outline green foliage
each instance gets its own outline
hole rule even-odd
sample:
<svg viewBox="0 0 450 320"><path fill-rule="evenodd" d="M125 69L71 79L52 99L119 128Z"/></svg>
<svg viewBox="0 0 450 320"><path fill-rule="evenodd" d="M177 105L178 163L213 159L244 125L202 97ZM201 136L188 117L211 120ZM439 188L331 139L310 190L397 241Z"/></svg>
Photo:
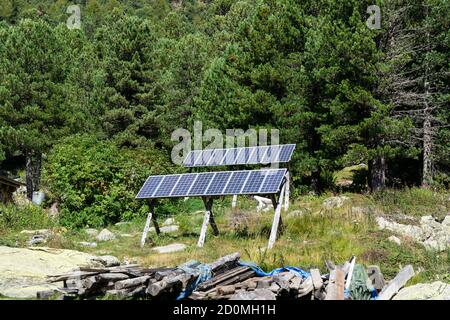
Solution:
<svg viewBox="0 0 450 320"><path fill-rule="evenodd" d="M152 149L136 149L120 148L111 142L98 139L92 136L83 135L68 137L56 145L48 157L44 175L46 183L53 199L59 201L61 208L60 222L64 225L78 227L87 225L94 226L102 226L107 224L129 219L146 213L148 208L145 202L135 200L134 198L146 177L151 174L161 174L173 172L168 160L159 151Z"/></svg>
<svg viewBox="0 0 450 320"><path fill-rule="evenodd" d="M15 232L20 231L24 229L28 229L32 230L48 228L53 226L54 222L50 219L45 211L39 206L31 205L19 207L12 205L5 205L1 204L0 207L0 235L5 234L11 232Z"/></svg>

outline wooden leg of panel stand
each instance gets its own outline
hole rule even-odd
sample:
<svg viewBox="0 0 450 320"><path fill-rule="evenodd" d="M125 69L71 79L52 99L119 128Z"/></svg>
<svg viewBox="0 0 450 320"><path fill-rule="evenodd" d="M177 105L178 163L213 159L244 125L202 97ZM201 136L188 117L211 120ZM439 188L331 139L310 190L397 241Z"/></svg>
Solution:
<svg viewBox="0 0 450 320"><path fill-rule="evenodd" d="M270 236L268 245L268 249L272 249L276 239L277 235L278 228L281 221L281 208L285 191L285 184L284 184L281 190L278 200L276 204L274 217Z"/></svg>
<svg viewBox="0 0 450 320"><path fill-rule="evenodd" d="M289 208L289 204L290 188L290 174L291 173L287 172L285 178L286 176L286 180L285 185L286 185L285 192L285 196L284 211L287 212Z"/></svg>
<svg viewBox="0 0 450 320"><path fill-rule="evenodd" d="M232 202L232 209L235 209L237 205L237 195L233 195Z"/></svg>
<svg viewBox="0 0 450 320"><path fill-rule="evenodd" d="M149 232L150 226L151 221L153 221L155 228L156 233L159 234L159 228L156 222L156 218L154 212L154 210L155 206L153 202L150 202L150 210L147 217L145 226L143 232L141 240L141 248L143 248L145 244L148 232Z"/></svg>
<svg viewBox="0 0 450 320"><path fill-rule="evenodd" d="M205 206L206 209L204 219L202 226L200 236L197 245L199 247L203 247L206 235L208 223L209 225L210 223L213 231L213 234L217 236L219 233L219 231L215 222L212 211L213 199L214 198L208 198L204 197L203 199Z"/></svg>

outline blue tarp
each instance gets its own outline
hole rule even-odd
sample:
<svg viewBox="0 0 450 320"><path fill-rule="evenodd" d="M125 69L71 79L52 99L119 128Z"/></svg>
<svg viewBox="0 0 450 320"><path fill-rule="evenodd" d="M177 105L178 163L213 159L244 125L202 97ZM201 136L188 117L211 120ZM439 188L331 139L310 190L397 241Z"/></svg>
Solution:
<svg viewBox="0 0 450 320"><path fill-rule="evenodd" d="M252 262L247 262L239 261L239 265L243 266L247 266L251 268L255 271L256 275L261 277L264 276L271 276L287 271L289 271L300 277L305 278L309 277L310 275L309 273L297 267L287 266L275 269L270 272L264 272L262 269Z"/></svg>
<svg viewBox="0 0 450 320"><path fill-rule="evenodd" d="M196 289L198 285L212 278L212 273L211 269L208 265L200 263L196 261L191 261L187 263L178 267L178 269L181 269L190 274L199 274L198 279L190 285L184 290L183 290L177 298L179 300L186 298ZM191 267L191 265L196 265L195 267Z"/></svg>

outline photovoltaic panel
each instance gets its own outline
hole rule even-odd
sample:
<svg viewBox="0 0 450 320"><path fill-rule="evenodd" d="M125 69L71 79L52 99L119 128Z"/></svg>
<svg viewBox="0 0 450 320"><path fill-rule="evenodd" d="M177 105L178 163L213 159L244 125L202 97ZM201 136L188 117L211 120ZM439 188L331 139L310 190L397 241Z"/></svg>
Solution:
<svg viewBox="0 0 450 320"><path fill-rule="evenodd" d="M195 174L184 174L186 175L182 175L180 179L170 195L173 196L182 196L187 194L194 180L197 175Z"/></svg>
<svg viewBox="0 0 450 320"><path fill-rule="evenodd" d="M168 176L165 176L159 187L157 189L153 196L156 197L161 196L170 195L172 190L175 186L180 177L180 175L172 175Z"/></svg>
<svg viewBox="0 0 450 320"><path fill-rule="evenodd" d="M206 192L210 195L215 195L222 194L222 192L231 176L232 172L217 172L214 177L211 184Z"/></svg>
<svg viewBox="0 0 450 320"><path fill-rule="evenodd" d="M192 187L189 192L188 195L198 195L205 194L205 192L211 181L215 173L200 173L202 174L198 174L198 176L194 183L193 183Z"/></svg>
<svg viewBox="0 0 450 320"><path fill-rule="evenodd" d="M230 180L223 193L226 194L239 194L241 189L245 182L247 177L250 173L250 171L235 171L232 176Z"/></svg>
<svg viewBox="0 0 450 320"><path fill-rule="evenodd" d="M278 170L274 171L265 173L267 174L267 175L264 182L258 192L259 193L270 193L274 190L278 188L279 188L281 182L286 172L282 172Z"/></svg>
<svg viewBox="0 0 450 320"><path fill-rule="evenodd" d="M184 162L184 167L194 167L211 166L230 165L261 164L289 162L295 147L294 143L289 145L283 145L263 146L239 148L194 150L189 153Z"/></svg>
<svg viewBox="0 0 450 320"><path fill-rule="evenodd" d="M265 177L265 172L263 171L258 170L256 171L251 171L246 183L243 189L242 190L243 193L251 193L258 192L259 188L260 188Z"/></svg>
<svg viewBox="0 0 450 320"><path fill-rule="evenodd" d="M136 197L141 199L146 198L163 198L193 196L223 195L240 194L266 194L277 193L286 173L286 169L265 169L261 170L250 170L198 173L179 174L162 176L150 176L144 184Z"/></svg>

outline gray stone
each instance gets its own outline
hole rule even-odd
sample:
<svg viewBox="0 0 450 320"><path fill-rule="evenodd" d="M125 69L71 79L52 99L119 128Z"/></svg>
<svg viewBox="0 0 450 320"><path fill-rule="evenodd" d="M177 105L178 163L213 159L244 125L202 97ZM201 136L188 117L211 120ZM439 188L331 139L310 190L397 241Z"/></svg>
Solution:
<svg viewBox="0 0 450 320"><path fill-rule="evenodd" d="M334 197L331 197L324 200L322 205L323 205L324 208L330 210L336 208L340 208L350 200L350 198L346 196L338 196Z"/></svg>
<svg viewBox="0 0 450 320"><path fill-rule="evenodd" d="M377 217L376 219L378 226L382 229L386 229L411 238L415 241L424 245L426 249L431 250L443 251L450 247L450 229L447 225L447 220L444 220L442 224L438 223L432 216L423 216L420 221L420 226L402 224L388 220L382 217Z"/></svg>
<svg viewBox="0 0 450 320"><path fill-rule="evenodd" d="M390 236L388 239L388 240L397 244L397 245L401 245L401 241L398 237L394 236Z"/></svg>
<svg viewBox="0 0 450 320"><path fill-rule="evenodd" d="M53 233L51 230L47 229L40 229L36 230L23 230L19 233L21 234L34 235L40 235L46 238L47 238L54 234Z"/></svg>
<svg viewBox="0 0 450 320"><path fill-rule="evenodd" d="M104 229L97 235L96 239L99 241L110 241L116 239L115 235L110 231L108 229Z"/></svg>
<svg viewBox="0 0 450 320"><path fill-rule="evenodd" d="M106 267L110 267L119 266L120 264L120 260L116 257L109 255L102 255L104 256L100 256L92 258L91 260L95 262L99 262L105 266Z"/></svg>
<svg viewBox="0 0 450 320"><path fill-rule="evenodd" d="M239 291L233 295L230 299L231 300L276 300L276 296L273 292L268 289L256 289L253 291L247 291L243 290Z"/></svg>
<svg viewBox="0 0 450 320"><path fill-rule="evenodd" d="M175 219L173 218L167 218L163 223L162 225L165 226L173 225L175 223Z"/></svg>
<svg viewBox="0 0 450 320"><path fill-rule="evenodd" d="M177 225L169 225L171 226L166 226L160 227L160 232L163 233L170 233L175 232L179 230L179 226ZM148 230L151 232L155 232L155 229L156 228L152 227Z"/></svg>
<svg viewBox="0 0 450 320"><path fill-rule="evenodd" d="M100 232L96 229L92 228L86 228L85 231L88 235L92 237L96 237L99 233Z"/></svg>
<svg viewBox="0 0 450 320"><path fill-rule="evenodd" d="M187 247L185 244L179 243L176 243L165 246L161 246L152 248L152 250L156 251L159 253L170 253L175 252L182 251Z"/></svg>
<svg viewBox="0 0 450 320"><path fill-rule="evenodd" d="M44 236L40 235L34 235L28 243L29 246L32 246L38 244L46 243L46 238Z"/></svg>
<svg viewBox="0 0 450 320"><path fill-rule="evenodd" d="M119 226L128 225L131 223L129 222L119 222L115 224L115 226Z"/></svg>
<svg viewBox="0 0 450 320"><path fill-rule="evenodd" d="M79 242L79 245L86 247L93 247L93 248L97 247L97 243L95 242Z"/></svg>
<svg viewBox="0 0 450 320"><path fill-rule="evenodd" d="M401 289L393 298L393 300L450 300L450 285L439 281L431 283L424 283L418 284Z"/></svg>

